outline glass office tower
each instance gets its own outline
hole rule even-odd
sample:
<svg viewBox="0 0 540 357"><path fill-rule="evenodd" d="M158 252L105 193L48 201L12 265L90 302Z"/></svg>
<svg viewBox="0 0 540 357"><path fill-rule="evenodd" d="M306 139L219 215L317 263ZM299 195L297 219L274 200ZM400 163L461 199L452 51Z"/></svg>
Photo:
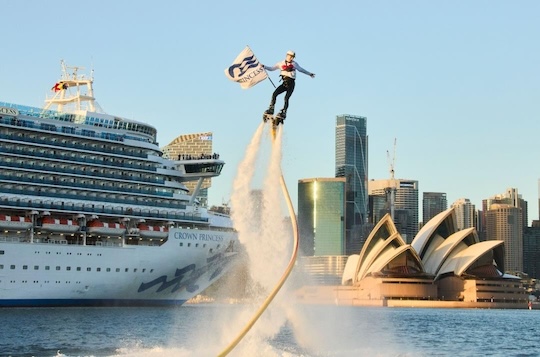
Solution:
<svg viewBox="0 0 540 357"><path fill-rule="evenodd" d="M446 193L436 192L423 192L423 218L422 222L425 224L434 217L438 214L446 210L447 208L447 200Z"/></svg>
<svg viewBox="0 0 540 357"><path fill-rule="evenodd" d="M368 174L368 149L367 126L367 117L348 115L341 115L336 117L336 140L335 155L336 161L335 176L345 178L346 182L346 254L358 254L362 245L366 238L365 230L368 214L368 192L367 188Z"/></svg>
<svg viewBox="0 0 540 357"><path fill-rule="evenodd" d="M298 227L300 239L300 245L301 253L306 256L344 255L345 249L345 241L344 237L345 225L345 178L314 178L312 179L302 179L298 181Z"/></svg>

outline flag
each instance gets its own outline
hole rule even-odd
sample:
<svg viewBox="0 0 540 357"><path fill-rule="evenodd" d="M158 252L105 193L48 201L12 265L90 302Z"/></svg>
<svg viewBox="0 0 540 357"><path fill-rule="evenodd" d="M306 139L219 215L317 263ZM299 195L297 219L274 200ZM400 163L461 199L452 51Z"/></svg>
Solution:
<svg viewBox="0 0 540 357"><path fill-rule="evenodd" d="M244 89L250 88L263 80L267 78L267 74L262 64L257 59L250 48L247 46L236 58L231 66L224 70L226 77L233 81L240 83L241 88Z"/></svg>
<svg viewBox="0 0 540 357"><path fill-rule="evenodd" d="M52 91L57 92L61 90L67 89L68 88L68 84L61 81L61 82L54 83L56 84L51 88Z"/></svg>

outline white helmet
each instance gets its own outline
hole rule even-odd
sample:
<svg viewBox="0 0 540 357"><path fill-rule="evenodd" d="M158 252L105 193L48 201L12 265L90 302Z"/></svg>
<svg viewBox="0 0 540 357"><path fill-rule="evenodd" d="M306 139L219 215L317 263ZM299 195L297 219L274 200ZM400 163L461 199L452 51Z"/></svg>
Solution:
<svg viewBox="0 0 540 357"><path fill-rule="evenodd" d="M285 54L292 56L293 57L295 57L295 52L290 50Z"/></svg>

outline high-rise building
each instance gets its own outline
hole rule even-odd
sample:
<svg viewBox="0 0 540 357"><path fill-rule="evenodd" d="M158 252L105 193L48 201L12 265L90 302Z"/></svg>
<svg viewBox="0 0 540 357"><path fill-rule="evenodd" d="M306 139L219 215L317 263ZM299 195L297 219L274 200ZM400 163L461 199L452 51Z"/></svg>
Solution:
<svg viewBox="0 0 540 357"><path fill-rule="evenodd" d="M524 231L523 240L523 271L528 274L531 278L540 279L540 221L535 219L532 223L531 227L527 227Z"/></svg>
<svg viewBox="0 0 540 357"><path fill-rule="evenodd" d="M434 192L424 192L423 195L422 207L423 207L423 222L424 224L432 218L438 214L444 211L448 208L447 205L447 200L446 193Z"/></svg>
<svg viewBox="0 0 540 357"><path fill-rule="evenodd" d="M503 240L505 249L505 268L507 272L523 272L523 233L522 212L521 208L506 204L496 203L489 206L489 209L486 213L486 226L487 240Z"/></svg>
<svg viewBox="0 0 540 357"><path fill-rule="evenodd" d="M214 159L219 159L219 156L212 151L212 141L213 137L211 132L207 132L203 133L200 133L181 135L162 148L164 158L175 160L181 160ZM202 207L207 207L208 203L208 190L211 186L211 178L205 178L200 185L198 195L196 197ZM199 184L196 180L184 183L190 192L194 192ZM190 166L186 165L186 169Z"/></svg>
<svg viewBox="0 0 540 357"><path fill-rule="evenodd" d="M340 255L344 255L346 250L345 243L345 178L315 178L311 179L302 179L298 181L298 226L300 241L300 249L303 255L308 256L317 256Z"/></svg>
<svg viewBox="0 0 540 357"><path fill-rule="evenodd" d="M521 194L518 194L518 188L508 188L505 193L496 195L489 198L483 202L483 211L486 212L492 204L507 204L512 206L521 208L522 215L522 219L523 227L528 227L528 203L523 199Z"/></svg>
<svg viewBox="0 0 540 357"><path fill-rule="evenodd" d="M487 215L492 206L496 204L501 204L508 205L519 208L522 216L521 220L524 230L528 225L528 202L522 199L516 188L508 188L505 193L495 195L487 199L482 200L482 211L478 211L478 225L477 227L479 236L481 240L488 239L487 234Z"/></svg>
<svg viewBox="0 0 540 357"><path fill-rule="evenodd" d="M475 205L471 203L469 199L465 198L460 198L453 203L451 207L455 207L457 226L458 229L461 230L472 227L476 227L478 230L477 223Z"/></svg>
<svg viewBox="0 0 540 357"><path fill-rule="evenodd" d="M418 232L419 216L419 208L418 181L413 180L397 179L392 180L387 179L385 180L370 180L368 186L370 201L374 203L373 208L373 214L382 217L387 213L395 212L393 219L396 227L401 235L410 244Z"/></svg>
<svg viewBox="0 0 540 357"><path fill-rule="evenodd" d="M346 179L346 235L346 254L358 253L367 237L366 232L366 226L368 215L368 193L367 189L368 171L368 152L367 117L348 115L339 115L336 119L336 137L335 156L336 160L335 173L335 177L342 177Z"/></svg>

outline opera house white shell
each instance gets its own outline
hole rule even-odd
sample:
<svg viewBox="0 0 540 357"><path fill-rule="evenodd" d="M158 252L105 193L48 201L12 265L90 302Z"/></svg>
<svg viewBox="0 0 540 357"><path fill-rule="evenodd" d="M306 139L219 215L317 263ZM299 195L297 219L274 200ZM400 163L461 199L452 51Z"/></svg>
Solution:
<svg viewBox="0 0 540 357"><path fill-rule="evenodd" d="M480 242L475 227L458 231L454 209L450 208L436 216L424 225L410 245L406 244L398 232L390 216L384 216L371 232L359 254L350 256L347 261L342 278L342 285L355 289L354 299L411 300L461 301L473 303L485 302L510 304L517 303L526 305L527 295L518 277L504 274L504 241L490 241Z"/></svg>

